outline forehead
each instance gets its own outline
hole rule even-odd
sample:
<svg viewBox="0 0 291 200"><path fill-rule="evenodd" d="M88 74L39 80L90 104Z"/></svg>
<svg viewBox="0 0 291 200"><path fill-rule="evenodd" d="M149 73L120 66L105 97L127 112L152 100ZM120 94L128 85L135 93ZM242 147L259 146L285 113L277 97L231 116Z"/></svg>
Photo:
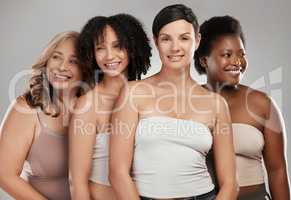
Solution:
<svg viewBox="0 0 291 200"><path fill-rule="evenodd" d="M241 50L239 49L244 49L244 45L239 35L224 35L219 37L212 42L212 49L236 49Z"/></svg>
<svg viewBox="0 0 291 200"><path fill-rule="evenodd" d="M110 25L106 25L103 30L99 36L97 36L96 43L97 44L103 43L106 42L111 42L118 41L118 39L117 35L115 31Z"/></svg>
<svg viewBox="0 0 291 200"><path fill-rule="evenodd" d="M165 34L168 35L178 35L186 33L190 33L190 34L194 33L194 29L192 24L183 19L179 20L177 20L169 23L162 27L162 28L159 33L159 35Z"/></svg>
<svg viewBox="0 0 291 200"><path fill-rule="evenodd" d="M68 51L74 52L75 50L75 40L72 38L69 38L65 39L66 40L60 42L56 47L54 50L55 51L61 52Z"/></svg>

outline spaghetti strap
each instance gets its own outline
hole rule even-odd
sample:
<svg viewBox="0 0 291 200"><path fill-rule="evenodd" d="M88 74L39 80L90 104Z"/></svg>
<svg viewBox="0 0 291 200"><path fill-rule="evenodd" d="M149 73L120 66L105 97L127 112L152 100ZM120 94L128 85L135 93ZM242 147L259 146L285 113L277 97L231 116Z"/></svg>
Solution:
<svg viewBox="0 0 291 200"><path fill-rule="evenodd" d="M43 128L47 127L47 125L43 123L41 119L40 112L42 112L40 108L38 106L37 111L37 120L40 126L41 127L45 127Z"/></svg>

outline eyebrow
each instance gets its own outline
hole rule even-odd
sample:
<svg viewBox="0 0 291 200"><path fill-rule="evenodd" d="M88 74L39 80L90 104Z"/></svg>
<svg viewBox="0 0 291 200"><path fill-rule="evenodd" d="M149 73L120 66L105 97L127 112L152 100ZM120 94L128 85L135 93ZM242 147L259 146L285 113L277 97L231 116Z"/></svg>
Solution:
<svg viewBox="0 0 291 200"><path fill-rule="evenodd" d="M56 51L56 50L52 53L56 53L62 55L63 53L59 51Z"/></svg>
<svg viewBox="0 0 291 200"><path fill-rule="evenodd" d="M104 41L99 43L97 42L95 42L95 46L99 46L104 44ZM113 45L121 43L118 41L120 40L114 40L116 41L112 41L112 43Z"/></svg>
<svg viewBox="0 0 291 200"><path fill-rule="evenodd" d="M119 44L120 43L119 40L116 40L111 43L113 44Z"/></svg>
<svg viewBox="0 0 291 200"><path fill-rule="evenodd" d="M52 53L60 54L58 55L63 55L63 53L59 51L55 51ZM74 54L70 55L70 57L76 58L78 57Z"/></svg>
<svg viewBox="0 0 291 200"><path fill-rule="evenodd" d="M237 51L241 51L244 52L246 50L241 48ZM222 50L229 51L234 51L231 49L226 49L228 48Z"/></svg>
<svg viewBox="0 0 291 200"><path fill-rule="evenodd" d="M166 36L171 36L169 34L165 33L160 33L159 36L165 35ZM178 35L183 35L192 34L190 32L187 32L183 33Z"/></svg>
<svg viewBox="0 0 291 200"><path fill-rule="evenodd" d="M190 32L186 32L180 35L191 34Z"/></svg>

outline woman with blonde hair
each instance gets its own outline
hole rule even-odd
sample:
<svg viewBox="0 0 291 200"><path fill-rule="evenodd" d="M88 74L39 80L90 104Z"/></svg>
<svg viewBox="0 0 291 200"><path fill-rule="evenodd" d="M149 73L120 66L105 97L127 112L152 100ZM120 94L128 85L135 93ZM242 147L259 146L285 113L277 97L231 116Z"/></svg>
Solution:
<svg viewBox="0 0 291 200"><path fill-rule="evenodd" d="M32 67L32 76L30 80L30 89L25 93L17 98L10 107L1 125L0 134L1 134L0 145L0 186L13 197L17 199L38 200L44 199L57 200L66 200L70 199L70 194L68 176L67 130L68 123L75 101L84 91L81 87L81 81L86 79L79 66L75 46L79 33L71 31L61 33L55 36L50 42L37 61ZM27 181L20 177L23 168L24 177Z"/></svg>

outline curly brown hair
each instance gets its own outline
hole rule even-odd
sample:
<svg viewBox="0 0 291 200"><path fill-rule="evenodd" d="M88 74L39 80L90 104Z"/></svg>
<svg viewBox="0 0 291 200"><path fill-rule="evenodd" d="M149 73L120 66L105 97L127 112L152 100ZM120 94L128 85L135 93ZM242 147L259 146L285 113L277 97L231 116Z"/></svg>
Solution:
<svg viewBox="0 0 291 200"><path fill-rule="evenodd" d="M143 26L140 21L131 15L122 13L107 17L103 16L97 16L90 19L89 20L82 29L78 40L77 49L78 54L80 63L87 73L89 78L88 81L91 84L95 84L102 81L104 75L102 71L98 65L96 61L95 56L94 44L98 43L103 41L104 33L106 26L110 26L115 32L119 41L121 48L126 50L129 56L128 73L127 79L130 81L135 80L140 80L142 74L146 74L150 66L151 48L149 40L146 33L143 28Z"/></svg>

